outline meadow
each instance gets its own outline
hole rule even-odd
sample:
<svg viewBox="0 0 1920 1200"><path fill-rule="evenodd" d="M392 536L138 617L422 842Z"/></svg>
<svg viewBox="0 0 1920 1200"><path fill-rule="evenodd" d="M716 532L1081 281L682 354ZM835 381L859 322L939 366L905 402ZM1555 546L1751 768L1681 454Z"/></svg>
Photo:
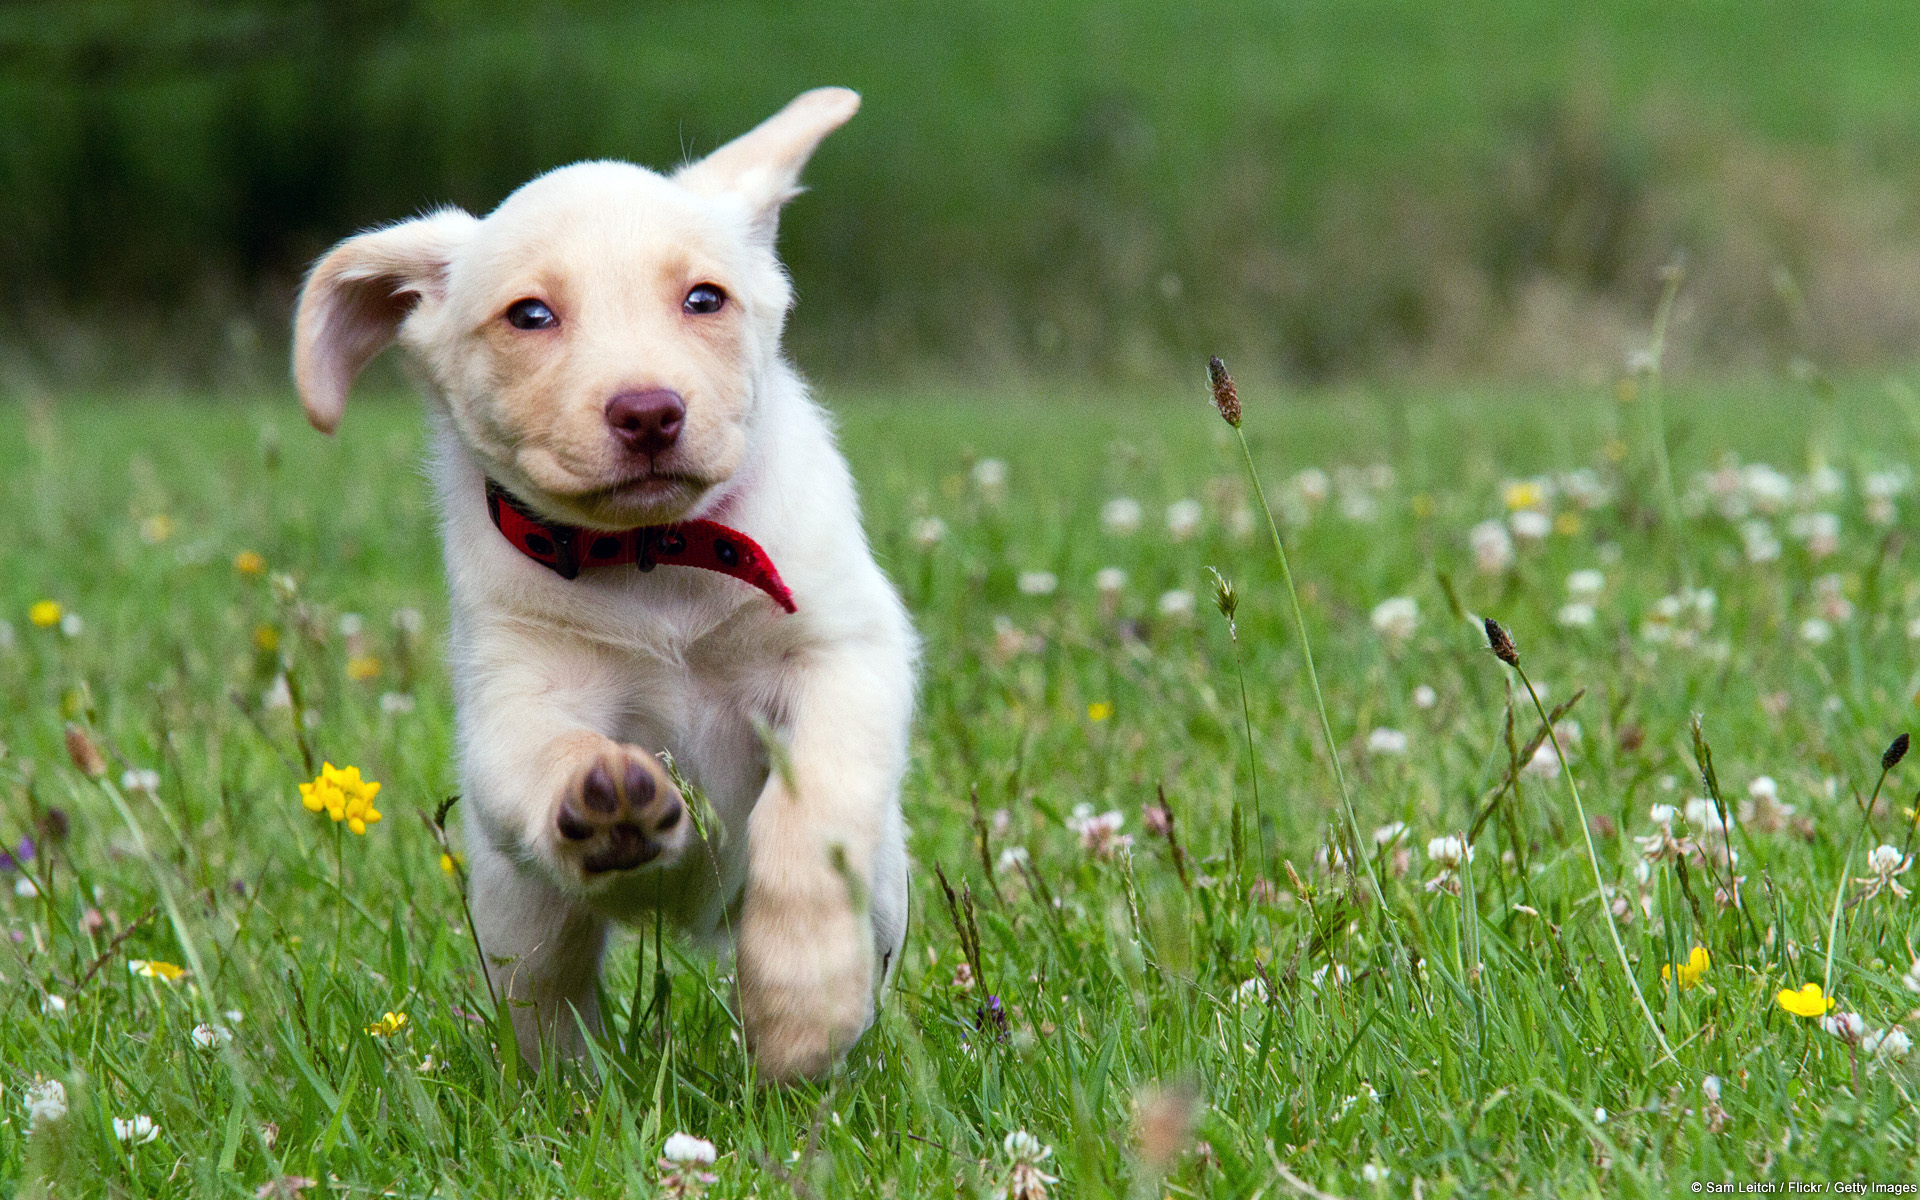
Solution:
<svg viewBox="0 0 1920 1200"><path fill-rule="evenodd" d="M337 440L307 430L292 399L13 402L0 419L0 841L0 1194L29 1196L1078 1197L1691 1194L1695 1182L1771 1178L1900 1182L1916 1175L1916 1072L1903 1022L1920 1017L1910 863L1917 769L1892 747L1914 718L1920 586L1909 563L1920 375L1669 385L1644 370L1591 390L1385 388L1293 395L1244 384L1245 431L1288 553L1333 743L1329 746L1262 506L1202 382L1154 393L831 393L877 552L911 607L926 650L907 805L917 877L910 946L878 1024L831 1079L788 1089L755 1085L735 1032L727 967L649 929L615 942L594 1069L519 1063L479 969L438 818L458 833L442 583L414 401L355 401ZM325 761L380 781L379 819L357 834L303 807L298 789ZM1550 739L1519 675L1489 651L1484 617L1502 622L1555 724ZM676 1131L713 1143L710 1167L661 1160Z"/></svg>

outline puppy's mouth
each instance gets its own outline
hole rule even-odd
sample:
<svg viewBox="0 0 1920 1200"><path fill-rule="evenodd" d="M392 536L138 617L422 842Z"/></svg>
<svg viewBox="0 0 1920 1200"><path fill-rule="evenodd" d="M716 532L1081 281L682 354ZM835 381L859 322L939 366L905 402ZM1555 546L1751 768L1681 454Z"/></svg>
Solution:
<svg viewBox="0 0 1920 1200"><path fill-rule="evenodd" d="M593 517L594 523L616 528L631 528L639 525L671 523L685 516L710 487L709 482L691 474L669 471L647 470L609 484L563 497L569 505Z"/></svg>

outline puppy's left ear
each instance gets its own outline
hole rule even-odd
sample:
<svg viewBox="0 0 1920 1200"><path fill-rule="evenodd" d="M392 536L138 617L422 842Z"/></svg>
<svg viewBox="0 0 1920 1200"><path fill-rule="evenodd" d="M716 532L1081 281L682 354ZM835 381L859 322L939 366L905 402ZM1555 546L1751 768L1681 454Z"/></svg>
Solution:
<svg viewBox="0 0 1920 1200"><path fill-rule="evenodd" d="M454 208L357 235L337 245L314 267L301 291L295 321L294 375L309 421L322 432L332 433L339 423L351 385L365 365L394 339L400 325L419 303L443 299L452 256L478 224L474 216Z"/></svg>
<svg viewBox="0 0 1920 1200"><path fill-rule="evenodd" d="M704 195L733 195L745 204L758 231L771 241L777 227L779 207L799 193L798 179L802 169L824 137L847 122L859 108L860 96L847 88L819 88L803 93L771 118L697 162L685 166L674 175L675 180Z"/></svg>

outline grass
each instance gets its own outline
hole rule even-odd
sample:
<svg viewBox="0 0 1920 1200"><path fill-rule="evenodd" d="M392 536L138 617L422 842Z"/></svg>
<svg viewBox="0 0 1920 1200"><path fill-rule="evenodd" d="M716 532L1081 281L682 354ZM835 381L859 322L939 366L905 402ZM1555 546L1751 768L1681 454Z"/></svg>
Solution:
<svg viewBox="0 0 1920 1200"><path fill-rule="evenodd" d="M1820 981L1877 1031L1911 1010L1912 902L1856 884L1872 846L1905 841L1913 767L1896 766L1868 817L1886 744L1912 720L1910 625L1920 600L1903 557L1911 496L1888 528L1866 516L1867 476L1913 458L1920 422L1912 376L1855 381L1820 396L1777 382L1669 387L1665 401L1683 524L1662 523L1648 423L1630 393L1405 392L1278 398L1243 389L1251 451L1277 510L1361 830L1408 825L1374 860L1394 932L1354 863L1287 599L1232 437L1204 396L861 395L838 404L874 542L927 641L922 706L906 800L918 870L910 950L880 1023L831 1081L787 1090L745 1086L722 966L649 931L618 940L609 964L601 1080L499 1054L497 1024L429 818L454 787L437 546L411 402L358 402L334 442L305 430L290 399L231 405L92 401L0 408L0 611L13 633L0 665L0 839L36 834L35 886L0 891L0 1194L249 1196L277 1174L328 1181L307 1195L655 1196L665 1136L684 1129L720 1147L712 1196L981 1196L1006 1179L1005 1135L1023 1128L1051 1148L1052 1194L1071 1197L1683 1192L1697 1179L1911 1179L1916 1168L1913 1067L1871 1057L1775 1004L1777 990ZM1737 523L1692 503L1698 473L1733 455L1804 477L1822 463L1840 472L1838 548L1819 561L1778 515L1779 560L1749 563ZM1506 513L1502 482L1585 467L1613 494L1535 545L1498 573L1476 570L1467 530ZM1549 708L1575 700L1559 730L1636 979L1661 1030L1649 1029L1609 939L1564 775L1519 771L1541 722L1467 615L1499 617ZM1634 878L1652 807L1702 794L1692 714L1699 713L1734 838L1745 909L1716 903L1725 859L1681 849ZM343 841L296 796L309 752L383 782L381 823ZM1706 629L1644 636L1684 559L1719 599ZM1131 852L1095 853L1068 826L1078 805L1120 812ZM1591 628L1559 624L1569 572L1597 566L1606 576ZM1208 605L1207 565L1236 584L1246 710L1225 623ZM64 1082L69 1113L28 1136L25 1090L42 1076ZM1418 628L1402 641L1373 628L1372 606L1398 594L1419 602ZM1739 808L1760 774L1797 810L1779 829ZM1441 878L1426 842L1472 830L1475 854ZM101 781L76 769L62 740L71 722L105 755ZM262 702L285 662L311 726ZM1176 541L1160 514L1183 496L1203 502L1200 529ZM1102 505L1124 495L1145 505L1136 533L1103 529ZM49 598L82 621L74 636L30 623L29 606ZM151 1144L116 1143L110 1122L143 1113L160 1127ZM1713 960L1696 987L1662 981L1696 944ZM1004 497L982 492L971 467L988 455L1009 464ZM133 959L191 968L173 984L129 972ZM1106 565L1126 571L1125 587L1103 598L1091 580ZM1180 850L1145 821L1164 795ZM199 1023L231 1028L228 1047L196 1047ZM1315 505L1309 466L1334 474L1332 497ZM1020 575L1054 573L1053 595L1023 593ZM1262 806L1255 812L1244 729L1251 727ZM388 1037L365 1031L390 1011L409 1019ZM424 614L417 640L392 622L406 608ZM1825 612L1830 638L1809 642L1802 625ZM1370 483L1340 466L1390 465ZM251 549L270 574L234 570Z"/></svg>

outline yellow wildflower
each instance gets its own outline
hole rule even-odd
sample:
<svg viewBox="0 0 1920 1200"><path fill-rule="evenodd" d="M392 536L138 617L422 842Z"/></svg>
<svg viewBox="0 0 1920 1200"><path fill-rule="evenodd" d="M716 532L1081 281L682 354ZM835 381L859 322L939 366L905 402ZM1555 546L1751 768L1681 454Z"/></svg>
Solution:
<svg viewBox="0 0 1920 1200"><path fill-rule="evenodd" d="M1531 480L1521 480L1507 483L1503 490L1503 496L1506 507L1510 510L1533 509L1543 505L1545 498L1541 488Z"/></svg>
<svg viewBox="0 0 1920 1200"><path fill-rule="evenodd" d="M256 551L246 550L237 554L233 560L233 569L242 575L257 576L265 572L267 564L263 556Z"/></svg>
<svg viewBox="0 0 1920 1200"><path fill-rule="evenodd" d="M395 1034L408 1023L408 1016L403 1012L388 1011L377 1021L366 1026L366 1032L375 1037L385 1038Z"/></svg>
<svg viewBox="0 0 1920 1200"><path fill-rule="evenodd" d="M140 527L140 533L143 540L150 544L156 544L169 540L176 528L173 518L164 513L158 513L147 518Z"/></svg>
<svg viewBox="0 0 1920 1200"><path fill-rule="evenodd" d="M381 662L377 657L365 656L351 659L346 667L349 678L357 682L363 682L377 677L381 671Z"/></svg>
<svg viewBox="0 0 1920 1200"><path fill-rule="evenodd" d="M136 960L129 960L129 969L133 974L148 978L155 978L171 983L178 980L187 974L185 969L175 964L158 960Z"/></svg>
<svg viewBox="0 0 1920 1200"><path fill-rule="evenodd" d="M1663 982L1670 981L1677 967L1680 989L1689 990L1698 984L1711 965L1710 953L1703 947L1695 946L1691 951L1686 963L1663 965L1661 972Z"/></svg>
<svg viewBox="0 0 1920 1200"><path fill-rule="evenodd" d="M439 858L440 869L449 876L456 876L458 867L465 867L465 856L446 853L442 853Z"/></svg>
<svg viewBox="0 0 1920 1200"><path fill-rule="evenodd" d="M30 607L28 614L29 621L35 626L41 628L49 628L58 624L64 614L63 607L55 600L41 600Z"/></svg>
<svg viewBox="0 0 1920 1200"><path fill-rule="evenodd" d="M1088 718L1095 722L1102 722L1108 720L1114 714L1114 706L1109 702L1102 701L1090 704L1087 711Z"/></svg>
<svg viewBox="0 0 1920 1200"><path fill-rule="evenodd" d="M1414 517L1422 519L1432 516L1437 506L1432 496L1426 493L1420 493L1413 496L1410 503L1410 509Z"/></svg>
<svg viewBox="0 0 1920 1200"><path fill-rule="evenodd" d="M255 628L252 639L254 645L259 651L270 654L278 651L281 643L281 638L278 630L271 625L261 624Z"/></svg>
<svg viewBox="0 0 1920 1200"><path fill-rule="evenodd" d="M1562 512L1554 518L1554 531L1563 536L1576 536L1581 532L1583 525L1581 517L1577 513L1569 512Z"/></svg>
<svg viewBox="0 0 1920 1200"><path fill-rule="evenodd" d="M382 814L373 807L373 801L382 786L379 782L363 780L358 767L336 768L330 763L324 763L321 774L313 782L300 784L301 803L310 811L317 813L324 811L335 823L344 821L355 835L364 835L367 826L382 820Z"/></svg>
<svg viewBox="0 0 1920 1200"><path fill-rule="evenodd" d="M1822 1016L1836 1007L1836 1001L1826 995L1820 983L1807 982L1799 991L1784 989L1777 994L1777 1002L1782 1008L1796 1016L1811 1018Z"/></svg>

